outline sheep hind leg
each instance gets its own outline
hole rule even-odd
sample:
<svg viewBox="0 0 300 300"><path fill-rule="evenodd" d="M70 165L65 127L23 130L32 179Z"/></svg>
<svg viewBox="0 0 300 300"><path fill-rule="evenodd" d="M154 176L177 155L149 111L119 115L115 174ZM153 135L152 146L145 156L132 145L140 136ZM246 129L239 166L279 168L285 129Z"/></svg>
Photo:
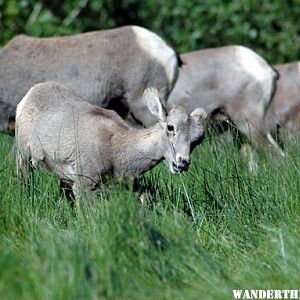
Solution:
<svg viewBox="0 0 300 300"><path fill-rule="evenodd" d="M248 169L250 173L256 175L258 170L258 164L256 152L248 136L237 128L235 127L231 124L230 126L233 138L233 142L235 146L239 151L239 155L241 160L244 165L248 165Z"/></svg>
<svg viewBox="0 0 300 300"><path fill-rule="evenodd" d="M268 141L276 150L282 157L285 157L285 154L278 144L276 142L270 132L269 131L266 135Z"/></svg>

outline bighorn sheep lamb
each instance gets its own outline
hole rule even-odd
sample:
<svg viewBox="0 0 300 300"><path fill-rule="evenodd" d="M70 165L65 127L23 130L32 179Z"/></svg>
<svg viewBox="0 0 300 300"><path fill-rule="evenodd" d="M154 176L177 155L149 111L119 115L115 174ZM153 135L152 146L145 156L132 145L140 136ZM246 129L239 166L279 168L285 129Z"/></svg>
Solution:
<svg viewBox="0 0 300 300"><path fill-rule="evenodd" d="M129 109L133 117L147 126L154 123L154 119L144 104L140 101L145 88L153 86L159 90L163 103L173 87L178 74L178 57L174 50L167 45L158 35L144 28L136 26L125 26L115 29L98 31L62 37L36 38L23 35L16 36L3 48L0 54L0 131L9 131L14 130L14 120L16 106L35 83L54 81L74 90L79 96L94 105L116 110L120 114L126 114Z"/></svg>
<svg viewBox="0 0 300 300"><path fill-rule="evenodd" d="M277 83L277 88L272 103L267 111L266 120L266 124L268 129L273 132L279 130L279 138L283 141L287 140L287 139L299 137L300 127L300 62L294 62L275 66L279 73L280 77Z"/></svg>
<svg viewBox="0 0 300 300"><path fill-rule="evenodd" d="M253 141L256 146L268 145L272 145L282 154L282 152L265 126L265 117L266 111L271 102L275 87L278 74L274 70L265 60L253 51L247 48L240 46L227 46L225 47L202 50L181 55L183 65L180 70L179 77L171 94L167 101L167 107L170 108L176 105L183 105L188 111L192 111L195 107L202 106L206 109L211 119L231 120L237 127L240 131Z"/></svg>
<svg viewBox="0 0 300 300"><path fill-rule="evenodd" d="M141 100L146 102L150 111L158 120L156 124L146 129L138 129L130 126L114 111L96 107L84 101L72 91L59 84L51 82L38 84L32 87L17 107L16 118L16 138L18 150L18 169L21 176L26 180L29 159L33 166L55 173L61 181L71 187L75 196L77 195L80 185L91 192L99 189L107 174L115 178L126 177L135 177L152 168L165 158L172 173L178 173L187 170L190 162L190 154L196 145L201 142L204 133L203 120L206 116L205 109L197 108L190 114L186 113L183 108L175 107L167 115L160 101L157 90L153 88L146 89Z"/></svg>

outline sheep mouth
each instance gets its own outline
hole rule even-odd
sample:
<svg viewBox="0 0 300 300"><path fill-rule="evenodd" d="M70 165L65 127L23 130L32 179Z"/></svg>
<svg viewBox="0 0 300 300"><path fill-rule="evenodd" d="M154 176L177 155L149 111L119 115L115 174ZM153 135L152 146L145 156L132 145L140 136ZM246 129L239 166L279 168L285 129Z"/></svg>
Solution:
<svg viewBox="0 0 300 300"><path fill-rule="evenodd" d="M186 161L183 161L178 164L173 161L172 162L172 173L176 174L188 171L190 163Z"/></svg>
<svg viewBox="0 0 300 300"><path fill-rule="evenodd" d="M172 160L171 171L174 175L175 174L181 173L183 170L181 170L177 164L173 161Z"/></svg>

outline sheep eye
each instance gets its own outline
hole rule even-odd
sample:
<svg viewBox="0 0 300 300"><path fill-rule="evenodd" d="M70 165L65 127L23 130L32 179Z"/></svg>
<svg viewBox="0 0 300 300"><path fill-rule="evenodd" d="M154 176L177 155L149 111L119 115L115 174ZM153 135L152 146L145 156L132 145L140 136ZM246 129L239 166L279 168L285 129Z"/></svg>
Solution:
<svg viewBox="0 0 300 300"><path fill-rule="evenodd" d="M174 132L174 127L171 125L167 125L167 130L170 132Z"/></svg>

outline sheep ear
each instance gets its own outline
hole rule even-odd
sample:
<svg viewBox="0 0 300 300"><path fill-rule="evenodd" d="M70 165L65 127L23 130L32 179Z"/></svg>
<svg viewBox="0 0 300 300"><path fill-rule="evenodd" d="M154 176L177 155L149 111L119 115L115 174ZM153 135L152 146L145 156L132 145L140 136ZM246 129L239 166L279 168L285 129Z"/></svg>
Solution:
<svg viewBox="0 0 300 300"><path fill-rule="evenodd" d="M152 114L153 115L161 121L165 122L166 120L166 112L161 102L159 97L159 93L157 89L152 87L150 88L148 88L144 91L143 98L146 102L150 111Z"/></svg>
<svg viewBox="0 0 300 300"><path fill-rule="evenodd" d="M205 109L203 108L196 108L190 115L192 116L190 117L198 118L202 120L203 120L207 118L207 113Z"/></svg>

